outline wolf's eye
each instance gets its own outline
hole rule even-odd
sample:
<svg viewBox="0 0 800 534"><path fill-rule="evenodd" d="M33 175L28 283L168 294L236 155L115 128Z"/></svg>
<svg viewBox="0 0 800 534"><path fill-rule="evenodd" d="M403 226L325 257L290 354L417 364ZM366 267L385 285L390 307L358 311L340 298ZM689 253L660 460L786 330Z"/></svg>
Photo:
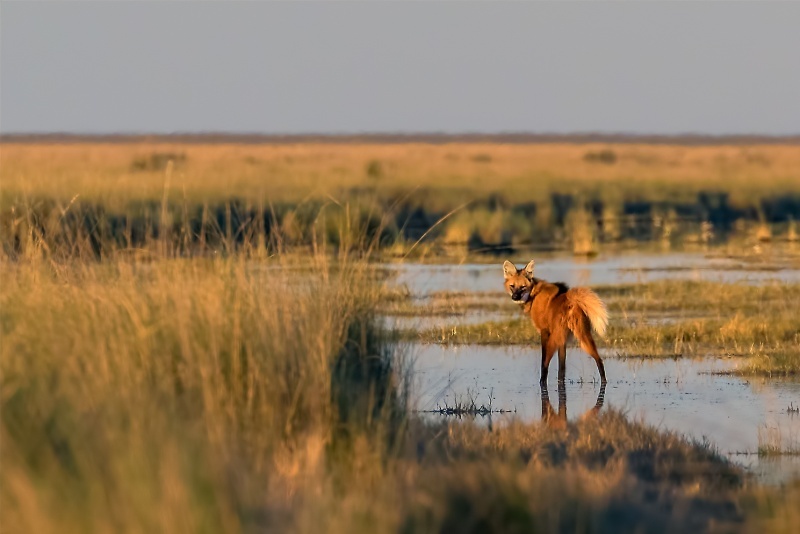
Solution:
<svg viewBox="0 0 800 534"><path fill-rule="evenodd" d="M512 291L516 289L515 285L511 284L510 287L510 288Z"/></svg>

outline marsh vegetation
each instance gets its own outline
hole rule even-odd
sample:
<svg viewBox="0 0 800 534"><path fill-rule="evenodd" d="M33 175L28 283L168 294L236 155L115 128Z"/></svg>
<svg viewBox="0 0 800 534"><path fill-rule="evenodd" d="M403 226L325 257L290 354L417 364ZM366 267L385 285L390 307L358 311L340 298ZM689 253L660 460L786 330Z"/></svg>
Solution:
<svg viewBox="0 0 800 534"><path fill-rule="evenodd" d="M408 409L398 351L370 322L379 292L365 283L362 263L331 263L321 256L299 266L290 261L278 270L253 270L241 259L71 264L4 262L2 300L3 350L2 492L5 529L21 532L180 530L202 531L317 530L324 519L327 531L532 529L571 531L577 529L710 528L712 524L743 525L748 507L774 494L746 485L746 474L708 447L630 421L612 409L556 430L539 423L501 425L492 432L465 421L422 422Z"/></svg>
<svg viewBox="0 0 800 534"><path fill-rule="evenodd" d="M613 161L603 147L471 145L318 145L281 146L3 145L0 286L0 503L4 532L341 532L632 531L790 531L796 524L800 485L764 486L711 442L653 426L624 412L613 402L567 416L566 397L554 407L545 393L535 398L543 418L517 418L510 403L462 403L462 419L422 412L412 386L416 342L536 344L532 329L509 316L502 294L443 288L423 296L396 284L396 273L380 262L392 257L435 254L443 236L470 235L475 223L456 217L468 211L488 233L480 239L486 244L519 223L519 236L557 235L570 227L550 210L556 194L606 195L651 194L650 201L678 188L690 203L703 190L752 184L753 175L771 186L759 199L797 195L795 151L782 147L614 147ZM798 371L797 283L783 282L754 285L668 281L597 286L613 313L608 348L627 356L734 355L752 363L754 373L789 375ZM385 316L454 320L455 329L387 329ZM459 322L476 311L502 314L499 322ZM757 197L749 190L729 196L735 206ZM780 216L765 212L765 221L781 236ZM764 434L764 450L775 451L774 436ZM451 211L426 241L418 238ZM488 429L481 411L500 418ZM412 212L432 217L419 226ZM478 206L490 197L495 207Z"/></svg>

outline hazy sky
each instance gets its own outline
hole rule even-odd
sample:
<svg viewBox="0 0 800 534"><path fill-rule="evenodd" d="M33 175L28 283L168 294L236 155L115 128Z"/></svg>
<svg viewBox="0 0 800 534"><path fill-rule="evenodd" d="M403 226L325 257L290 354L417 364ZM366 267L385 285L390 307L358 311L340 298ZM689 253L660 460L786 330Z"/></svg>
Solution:
<svg viewBox="0 0 800 534"><path fill-rule="evenodd" d="M81 2L55 3L3 1L0 7L0 128L4 132L77 132L81 133L207 131L283 133L384 132L500 132L756 133L771 134L800 133L800 2L680 2L540 3L228 2Z"/></svg>

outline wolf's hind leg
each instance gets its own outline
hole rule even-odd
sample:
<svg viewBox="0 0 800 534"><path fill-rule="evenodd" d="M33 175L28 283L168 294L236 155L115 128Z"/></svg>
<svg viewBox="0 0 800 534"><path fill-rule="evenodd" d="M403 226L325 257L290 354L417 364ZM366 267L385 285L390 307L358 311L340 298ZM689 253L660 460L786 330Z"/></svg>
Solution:
<svg viewBox="0 0 800 534"><path fill-rule="evenodd" d="M604 384L607 382L605 374L603 362L599 354L594 340L592 334L592 327L589 318L582 312L572 315L572 321L569 327L573 334L579 342L581 348L591 356L595 360L601 379L601 383Z"/></svg>
<svg viewBox="0 0 800 534"><path fill-rule="evenodd" d="M596 345L591 335L587 333L587 335L581 337L580 342L581 348L585 351L595 360L601 379L601 384L606 384L607 380L606 379L603 362L597 350Z"/></svg>

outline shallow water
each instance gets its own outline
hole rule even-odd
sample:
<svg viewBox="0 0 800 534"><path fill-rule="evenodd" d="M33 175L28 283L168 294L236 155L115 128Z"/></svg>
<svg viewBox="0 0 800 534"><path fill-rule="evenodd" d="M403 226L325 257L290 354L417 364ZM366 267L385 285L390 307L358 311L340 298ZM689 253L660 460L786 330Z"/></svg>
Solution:
<svg viewBox="0 0 800 534"><path fill-rule="evenodd" d="M551 281L563 281L570 285L598 285L628 283L641 283L667 279L731 282L763 283L769 281L800 282L800 269L787 267L779 270L749 270L738 261L724 258L709 258L700 253L671 253L667 254L633 254L600 256L591 260L573 257L545 257L537 261L536 276ZM384 265L394 275L393 284L407 287L412 294L420 296L439 291L502 291L503 280L501 266L502 260L495 264L451 264L437 265L406 263Z"/></svg>
<svg viewBox="0 0 800 534"><path fill-rule="evenodd" d="M631 418L699 440L707 439L722 453L749 469L762 481L773 483L800 476L800 456L758 458L759 437L777 440L784 449L800 449L800 416L787 411L788 406L800 406L800 382L739 378L708 373L732 368L742 360L730 359L641 360L612 358L604 356L608 383L605 393L605 409L609 407L622 410ZM526 349L505 347L419 345L412 349L415 365L414 396L418 410L430 410L446 404L452 405L472 394L478 405L487 403L491 391L493 408L515 410L515 414L494 415L495 424L512 417L527 421L541 420L542 404L539 383L540 350L536 347ZM600 391L596 366L589 356L576 348L569 348L567 363L567 415L570 420L576 419L594 406ZM556 390L557 360L553 361L550 371L549 387L551 403L557 408L558 397Z"/></svg>
<svg viewBox="0 0 800 534"><path fill-rule="evenodd" d="M414 316L408 315L385 315L380 317L383 327L390 330L411 330L450 329L465 325L471 325L489 322L500 322L520 316L519 310L512 308L511 313L499 312L485 312L471 311L460 314L437 315L433 316L419 315Z"/></svg>

